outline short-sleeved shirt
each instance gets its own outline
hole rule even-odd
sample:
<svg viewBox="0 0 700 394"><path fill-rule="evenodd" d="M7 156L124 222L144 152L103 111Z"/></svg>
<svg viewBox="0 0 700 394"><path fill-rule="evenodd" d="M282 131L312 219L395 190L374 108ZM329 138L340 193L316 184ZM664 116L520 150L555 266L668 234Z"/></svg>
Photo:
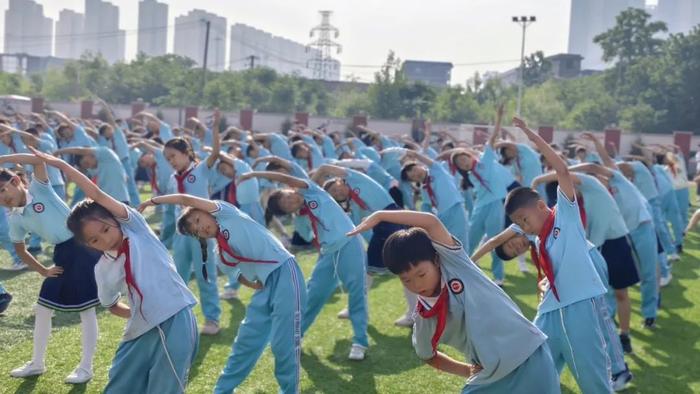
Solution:
<svg viewBox="0 0 700 394"><path fill-rule="evenodd" d="M634 184L624 177L624 175L618 171L614 170L612 176L609 180L609 190L613 197L621 213L627 228L631 232L638 228L641 223L652 221L652 214L648 209L648 202Z"/></svg>
<svg viewBox="0 0 700 394"><path fill-rule="evenodd" d="M162 192L166 192L171 178L174 171L172 167L167 160L164 155L162 149L156 149L154 151L156 175L159 188Z"/></svg>
<svg viewBox="0 0 700 394"><path fill-rule="evenodd" d="M398 147L392 147L394 148L385 149L381 156L381 160L380 164L390 175L396 179L401 179L401 172L402 166L400 160L406 153L406 149Z"/></svg>
<svg viewBox="0 0 700 394"><path fill-rule="evenodd" d="M467 362L480 365L483 370L470 377L467 383L472 385L493 383L505 377L530 357L546 340L546 336L536 326L523 316L518 306L471 261L457 239L452 247L432 241L439 258L442 284L446 285L449 297L447 323L439 342L450 346L462 352ZM413 346L419 358L426 360L435 356L431 342L436 327L437 318L424 318L416 313L413 334ZM431 307L424 298L419 296L419 301L427 308Z"/></svg>
<svg viewBox="0 0 700 394"><path fill-rule="evenodd" d="M331 137L324 135L322 138L322 149L324 157L328 159L336 159L337 155L335 151L335 145Z"/></svg>
<svg viewBox="0 0 700 394"><path fill-rule="evenodd" d="M469 180L474 185L475 203L475 208L483 206L495 201L504 199L506 195L505 182L500 178L501 174L498 167L502 167L498 162L495 152L490 145L486 145L482 155L475 169L469 172ZM484 184L475 176L474 171L478 173Z"/></svg>
<svg viewBox="0 0 700 394"><path fill-rule="evenodd" d="M306 204L314 215L320 222L317 226L318 236L318 241L320 244L322 253L328 253L336 251L349 242L350 238L345 234L355 228L349 217L335 200L326 192L314 183L307 181L308 188L298 190L303 196ZM308 217L302 216L302 221L310 224Z"/></svg>
<svg viewBox="0 0 700 394"><path fill-rule="evenodd" d="M249 204L254 202L258 202L260 198L258 178L251 178L236 185L236 199L238 204ZM218 169L218 165L216 165L211 168L211 176L210 181L212 194L223 190L229 183L236 181L223 175ZM234 168L236 176L237 177L252 171L250 167L244 160L234 159Z"/></svg>
<svg viewBox="0 0 700 394"><path fill-rule="evenodd" d="M581 182L577 187L584 199L584 207L586 214L587 223L586 228L587 237L596 247L600 247L606 240L622 237L629 233L622 215L615 201L608 190L594 177L584 174L576 174Z"/></svg>
<svg viewBox="0 0 700 394"><path fill-rule="evenodd" d="M370 177L383 187L384 189L389 190L395 182L395 180L385 169L375 162L371 162L367 168L366 173Z"/></svg>
<svg viewBox="0 0 700 394"><path fill-rule="evenodd" d="M534 179L542 174L542 165L540 159L540 155L529 146L524 144L516 144L518 155L516 162L516 167L517 167L521 177L523 185L529 187Z"/></svg>
<svg viewBox="0 0 700 394"><path fill-rule="evenodd" d="M655 163L652 167L652 174L654 177L659 194L662 196L674 190L672 181L664 166Z"/></svg>
<svg viewBox="0 0 700 394"><path fill-rule="evenodd" d="M448 172L439 162L435 161L430 167L427 176L431 178L431 185L437 204L436 209L438 214L442 214L454 206L460 204L464 203L463 197L457 189L452 176ZM423 187L421 190L424 202L430 203L430 197Z"/></svg>
<svg viewBox="0 0 700 394"><path fill-rule="evenodd" d="M53 166L46 166L47 174L50 184L58 186L60 185L64 185L65 183L63 176L60 170ZM38 143L38 150L42 152L52 154L56 149L56 145L48 140L42 139Z"/></svg>
<svg viewBox="0 0 700 394"><path fill-rule="evenodd" d="M209 197L209 181L210 169L207 165L206 161L198 161L200 162L192 163L190 167L192 170L184 180L185 194L194 195L192 196L208 199ZM175 172L171 175L169 188L172 193L178 193L177 182L175 176Z"/></svg>
<svg viewBox="0 0 700 394"><path fill-rule="evenodd" d="M289 146L286 138L278 134L269 134L270 150L273 155L283 158L287 160L293 160Z"/></svg>
<svg viewBox="0 0 700 394"><path fill-rule="evenodd" d="M67 228L66 223L70 210L66 204L55 192L51 185L33 178L28 186L27 203L24 207L10 209L8 218L10 239L14 243L23 243L28 233L36 234L45 241L53 245L64 242L74 236Z"/></svg>
<svg viewBox="0 0 700 394"><path fill-rule="evenodd" d="M353 222L358 225L362 218L376 211L384 209L394 202L388 192L380 185L368 176L352 169L347 169L346 183L352 189L367 206L367 210L361 209L355 201L350 201L350 206L352 213Z"/></svg>
<svg viewBox="0 0 700 394"><path fill-rule="evenodd" d="M634 180L633 182L648 201L659 196L659 194L652 174L645 164L638 161L629 162L634 172Z"/></svg>
<svg viewBox="0 0 700 394"><path fill-rule="evenodd" d="M547 313L577 302L598 296L607 292L606 288L595 269L589 255L589 246L580 216L578 202L569 200L559 188L557 194L556 212L552 231L544 242L553 266L555 284L559 297L559 302L549 288L538 308L538 314ZM537 238L537 245L544 240Z"/></svg>
<svg viewBox="0 0 700 394"><path fill-rule="evenodd" d="M98 186L106 193L119 201L129 201L128 192L126 186L127 175L121 162L114 151L106 147L95 147L94 152L97 162L97 166L96 173Z"/></svg>
<svg viewBox="0 0 700 394"><path fill-rule="evenodd" d="M174 136L174 135L171 128L167 123L160 121L159 124L159 138L164 142L166 142L175 137Z"/></svg>
<svg viewBox="0 0 700 394"><path fill-rule="evenodd" d="M178 273L169 252L150 228L144 218L135 210L125 206L129 214L125 220L119 219L118 221L124 236L128 238L131 271L135 282L144 298L141 298L135 290L127 291L124 266L125 254L114 259L105 253L94 267L99 299L104 308L115 305L122 295L128 295L131 314L126 325L123 341L133 340L173 316L181 310L196 304L196 300Z"/></svg>
<svg viewBox="0 0 700 394"><path fill-rule="evenodd" d="M227 240L229 245L238 256L261 261L274 261L274 263L261 263L241 262L236 267L245 278L252 282L258 280L264 284L269 274L278 268L278 266L294 256L285 249L281 242L264 227L234 206L225 202L216 202L217 210L211 213L216 219L220 230ZM224 252L224 256L227 261L236 260Z"/></svg>

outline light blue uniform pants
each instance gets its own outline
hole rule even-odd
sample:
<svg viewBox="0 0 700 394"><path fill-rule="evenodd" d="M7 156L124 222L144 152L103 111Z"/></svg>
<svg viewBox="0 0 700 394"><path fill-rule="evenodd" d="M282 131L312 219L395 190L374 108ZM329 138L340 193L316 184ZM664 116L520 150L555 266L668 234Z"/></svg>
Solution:
<svg viewBox="0 0 700 394"><path fill-rule="evenodd" d="M616 327L611 317L609 306L605 296L600 296L595 299L601 325L601 329L605 342L607 355L611 362L611 371L613 375L622 372L626 369L624 355L618 335Z"/></svg>
<svg viewBox="0 0 700 394"><path fill-rule="evenodd" d="M660 268L660 273L663 278L671 272L665 255L671 254L676 252L667 224L666 218L661 208L660 197L656 197L648 201L652 208L655 228L658 238L664 250L659 257L657 261Z"/></svg>
<svg viewBox="0 0 700 394"><path fill-rule="evenodd" d="M140 203L140 196L136 185L135 178L135 172L131 162L129 158L123 158L121 162L125 171L127 175L127 189L129 197L130 203L132 206L137 207Z"/></svg>
<svg viewBox="0 0 700 394"><path fill-rule="evenodd" d="M469 245L469 217L463 203L459 203L454 205L443 213L437 215L450 233L462 243L462 245Z"/></svg>
<svg viewBox="0 0 700 394"><path fill-rule="evenodd" d="M503 230L505 218L504 206L502 200L497 200L488 204L475 208L472 212L469 223L469 253L471 254L476 248L485 234L490 238L495 236ZM492 260L492 273L495 280L504 280L504 271L503 262L492 250L491 254Z"/></svg>
<svg viewBox="0 0 700 394"><path fill-rule="evenodd" d="M688 213L690 206L689 192L689 188L685 187L686 188L678 189L674 190L675 197L677 202L677 204L683 225L684 229L687 225L689 220L689 213Z"/></svg>
<svg viewBox="0 0 700 394"><path fill-rule="evenodd" d="M551 350L553 359L556 367L559 372L567 365L583 394L612 393L610 360L606 352L605 339L602 332L597 303L596 299L586 299L556 310L537 315L534 322L548 337L547 342Z"/></svg>
<svg viewBox="0 0 700 394"><path fill-rule="evenodd" d="M674 246L681 246L683 243L683 234L685 229L676 198L675 193L669 192L662 196L661 197L661 208L667 220L671 223L671 227L673 231ZM676 250L674 247L673 254ZM687 215L687 209L686 211L686 217Z"/></svg>
<svg viewBox="0 0 700 394"><path fill-rule="evenodd" d="M173 244L173 238L175 234L176 221L175 214L175 206L170 204L166 204L164 205L160 205L156 208L161 212L160 236L160 240L167 248L171 248Z"/></svg>
<svg viewBox="0 0 700 394"><path fill-rule="evenodd" d="M200 303L204 317L208 320L218 322L220 317L221 311L216 281L217 275L216 257L215 252L214 239L207 239L207 256L206 265L208 280L204 280L202 269L202 251L199 243L197 239L179 234L175 234L173 241L173 254L174 262L178 272L185 282L188 283L193 270L198 285L200 297Z"/></svg>
<svg viewBox="0 0 700 394"><path fill-rule="evenodd" d="M302 335L307 331L322 308L338 286L338 279L348 292L348 302L349 318L351 322L354 334L352 340L353 344L357 344L368 347L368 341L367 330L368 322L367 295L365 290L366 284L366 254L363 248L360 236L353 236L345 245L335 252L320 254L310 278L307 283L308 300L302 321Z"/></svg>
<svg viewBox="0 0 700 394"><path fill-rule="evenodd" d="M190 367L197 353L199 342L196 319L191 307L187 307L168 319L137 338L120 344L113 359L109 374L109 381L103 392L107 394L158 393L183 393L181 386L186 386Z"/></svg>
<svg viewBox="0 0 700 394"><path fill-rule="evenodd" d="M275 374L282 393L296 393L300 391L301 318L306 298L306 290L302 273L295 260L291 258L268 276L263 288L254 293L246 310L246 315L239 328L230 355L214 389L214 393L230 393L241 384L251 371L269 342L275 359Z"/></svg>
<svg viewBox="0 0 700 394"><path fill-rule="evenodd" d="M14 244L11 242L9 234L9 224L7 216L7 209L3 208L0 208L0 243L5 250L9 253L12 259L13 263L17 264L21 262L21 260L15 251Z"/></svg>
<svg viewBox="0 0 700 394"><path fill-rule="evenodd" d="M641 295L641 310L644 318L655 318L657 314L658 300L657 271L657 250L656 233L652 222L646 222L641 224L629 234L632 241L632 245L637 263L641 281L640 285Z"/></svg>

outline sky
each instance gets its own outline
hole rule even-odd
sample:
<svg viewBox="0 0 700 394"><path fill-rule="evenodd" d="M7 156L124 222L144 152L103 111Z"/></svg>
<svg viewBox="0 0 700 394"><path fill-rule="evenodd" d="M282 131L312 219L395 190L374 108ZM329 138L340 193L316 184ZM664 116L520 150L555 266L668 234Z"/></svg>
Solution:
<svg viewBox="0 0 700 394"><path fill-rule="evenodd" d="M455 66L452 73L452 84L462 84L476 72L503 71L516 67L520 62L521 28L510 19L516 15L535 15L538 21L528 27L525 48L526 55L541 49L546 55L567 52L570 0L334 0L306 0L300 1L278 0L161 0L169 5L169 25L174 24L174 18L194 8L200 8L227 18L227 24L243 23L304 44L309 41L309 30L320 21L319 10L332 10L331 23L341 31L336 41L343 45L342 53L335 55L342 62L341 78L346 79L350 75L362 81L371 81L373 74L386 58L389 50L393 50L401 60L427 60L452 62ZM126 56L128 61L136 55L138 19L138 0L112 0L120 9L120 28L126 30ZM44 15L57 20L59 11L65 8L84 13L84 0L34 0L44 6ZM168 51L172 51L173 31L172 26L169 30ZM0 11L8 8L9 0L0 0ZM4 13L0 20L0 34L4 34Z"/></svg>

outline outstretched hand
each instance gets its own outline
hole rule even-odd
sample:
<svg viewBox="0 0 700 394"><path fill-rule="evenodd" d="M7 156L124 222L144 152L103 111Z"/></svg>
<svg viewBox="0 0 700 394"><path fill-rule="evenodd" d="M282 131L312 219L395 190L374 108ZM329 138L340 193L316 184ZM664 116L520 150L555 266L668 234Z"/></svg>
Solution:
<svg viewBox="0 0 700 394"><path fill-rule="evenodd" d="M362 222L358 225L351 231L345 234L349 237L356 235L366 231L370 230L380 223L381 221L376 212L362 220Z"/></svg>
<svg viewBox="0 0 700 394"><path fill-rule="evenodd" d="M141 203L137 208L137 210L141 213L143 213L147 207L154 206L156 205L152 200L152 198Z"/></svg>
<svg viewBox="0 0 700 394"><path fill-rule="evenodd" d="M27 145L27 149L38 158L47 164L55 167L65 162L61 159L57 157L40 151L31 146Z"/></svg>

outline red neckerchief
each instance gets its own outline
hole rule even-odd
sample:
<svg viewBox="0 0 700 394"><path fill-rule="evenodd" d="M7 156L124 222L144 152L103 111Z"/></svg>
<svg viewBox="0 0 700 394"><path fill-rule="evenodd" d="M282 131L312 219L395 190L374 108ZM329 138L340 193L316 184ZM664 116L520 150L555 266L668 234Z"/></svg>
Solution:
<svg viewBox="0 0 700 394"><path fill-rule="evenodd" d="M428 195L430 200L433 207L437 208L437 202L436 197L434 191L432 187L432 178L428 173L423 181L423 185L422 186Z"/></svg>
<svg viewBox="0 0 700 394"><path fill-rule="evenodd" d="M174 175L177 183L177 187L178 193L183 194L185 193L185 188L184 184L185 180L189 174L193 171L195 167L193 165L191 168L181 173L180 175L176 174Z"/></svg>
<svg viewBox="0 0 700 394"><path fill-rule="evenodd" d="M309 150L309 156L306 158L308 170L310 171L313 170L313 160L311 152Z"/></svg>
<svg viewBox="0 0 700 394"><path fill-rule="evenodd" d="M577 199L578 207L581 220L584 228L586 227L587 223L587 216L584 205L584 198L582 194L578 194L576 197Z"/></svg>
<svg viewBox="0 0 700 394"><path fill-rule="evenodd" d="M479 161L475 159L472 161L472 165L471 172L483 187L490 192L490 189L479 173L478 173L476 168L479 163Z"/></svg>
<svg viewBox="0 0 700 394"><path fill-rule="evenodd" d="M453 160L449 160L448 163L449 170L452 175L455 175L458 169L452 161Z"/></svg>
<svg viewBox="0 0 700 394"><path fill-rule="evenodd" d="M160 193L160 188L159 190L157 179L156 164L153 164L150 169L150 182L153 194L155 195L159 195Z"/></svg>
<svg viewBox="0 0 700 394"><path fill-rule="evenodd" d="M277 261L265 260L258 260L245 257L236 254L231 247L222 232L218 231L216 239L218 246L220 258L222 263L228 266L235 267L241 262L246 263L277 263ZM228 261L224 256L224 252L233 258L239 262L233 261Z"/></svg>
<svg viewBox="0 0 700 394"><path fill-rule="evenodd" d="M228 186L228 190L226 192L225 201L235 206L237 206L238 205L237 200L237 188L236 181L235 179L230 182Z"/></svg>
<svg viewBox="0 0 700 394"><path fill-rule="evenodd" d="M554 274L551 259L546 249L546 242L553 229L555 218L556 206L550 212L542 227L541 231L538 235L539 239L539 248L535 248L535 246L531 244L530 251L532 260L535 264L538 272L538 283L541 281L543 274L548 280L552 291L558 302L559 298L554 279Z"/></svg>
<svg viewBox="0 0 700 394"><path fill-rule="evenodd" d="M351 186L347 185L348 188L349 198L354 202L363 210L368 210L368 207L366 203L362 199L357 192L355 192Z"/></svg>
<svg viewBox="0 0 700 394"><path fill-rule="evenodd" d="M312 242L314 246L318 249L320 249L320 245L318 237L318 225L320 221L314 214L308 204L304 200L304 205L299 211L300 216L307 216L310 220L314 236L314 238Z"/></svg>
<svg viewBox="0 0 700 394"><path fill-rule="evenodd" d="M131 267L130 253L129 246L129 242L128 238L124 238L118 250L117 255L118 259L121 255L125 255L124 265L125 275L125 280L129 293L132 298L134 297L132 291L133 288L139 296L141 300L139 307L139 311L144 319L145 319L142 309L144 299L141 291L135 281Z"/></svg>
<svg viewBox="0 0 700 394"><path fill-rule="evenodd" d="M426 319L436 317L437 321L436 328L431 340L432 347L435 354L437 346L446 326L448 310L449 296L447 286L443 286L436 302L431 309L427 310L420 300L417 304L417 312L421 317Z"/></svg>

